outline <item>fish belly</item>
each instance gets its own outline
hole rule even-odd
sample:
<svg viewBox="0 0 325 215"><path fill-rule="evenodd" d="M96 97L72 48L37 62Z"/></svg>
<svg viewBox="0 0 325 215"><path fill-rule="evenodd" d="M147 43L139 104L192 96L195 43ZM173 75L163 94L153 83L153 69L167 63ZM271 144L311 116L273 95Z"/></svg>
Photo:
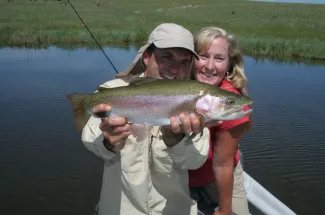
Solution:
<svg viewBox="0 0 325 215"><path fill-rule="evenodd" d="M146 96L138 96L118 98L111 98L107 101L112 105L111 115L116 116L122 116L127 118L128 122L133 123L146 125L161 126L170 124L170 117L175 116L175 117L181 113L187 114L194 111L194 104L197 96L154 96L148 95Z"/></svg>

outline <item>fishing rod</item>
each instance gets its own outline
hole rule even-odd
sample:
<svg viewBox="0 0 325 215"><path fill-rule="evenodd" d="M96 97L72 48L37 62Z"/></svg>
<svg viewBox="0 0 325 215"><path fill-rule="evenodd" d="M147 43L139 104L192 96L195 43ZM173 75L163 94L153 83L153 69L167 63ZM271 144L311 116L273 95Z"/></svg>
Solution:
<svg viewBox="0 0 325 215"><path fill-rule="evenodd" d="M84 25L85 27L88 31L94 40L97 44L99 48L100 48L102 52L105 56L115 71L117 73L118 73L117 69L115 67L100 45L87 26L78 13L72 4L69 0L67 0L67 1L70 5L81 21Z"/></svg>

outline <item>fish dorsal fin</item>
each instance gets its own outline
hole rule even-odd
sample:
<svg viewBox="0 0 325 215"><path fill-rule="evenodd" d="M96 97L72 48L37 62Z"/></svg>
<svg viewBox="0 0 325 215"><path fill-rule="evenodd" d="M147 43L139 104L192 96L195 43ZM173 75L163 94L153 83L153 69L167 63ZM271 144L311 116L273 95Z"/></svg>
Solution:
<svg viewBox="0 0 325 215"><path fill-rule="evenodd" d="M109 88L100 86L97 87L97 92L102 92L106 90L109 90Z"/></svg>
<svg viewBox="0 0 325 215"><path fill-rule="evenodd" d="M130 86L134 85L138 85L146 83L149 83L157 80L159 79L153 78L141 77L138 77L131 79L129 85Z"/></svg>

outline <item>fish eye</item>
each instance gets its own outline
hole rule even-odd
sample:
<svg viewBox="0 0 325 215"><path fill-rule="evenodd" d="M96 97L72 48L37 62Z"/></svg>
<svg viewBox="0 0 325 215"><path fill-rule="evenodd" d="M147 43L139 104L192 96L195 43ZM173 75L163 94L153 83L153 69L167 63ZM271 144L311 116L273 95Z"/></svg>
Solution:
<svg viewBox="0 0 325 215"><path fill-rule="evenodd" d="M226 99L226 103L227 105L231 105L235 104L235 99L231 97L230 97Z"/></svg>

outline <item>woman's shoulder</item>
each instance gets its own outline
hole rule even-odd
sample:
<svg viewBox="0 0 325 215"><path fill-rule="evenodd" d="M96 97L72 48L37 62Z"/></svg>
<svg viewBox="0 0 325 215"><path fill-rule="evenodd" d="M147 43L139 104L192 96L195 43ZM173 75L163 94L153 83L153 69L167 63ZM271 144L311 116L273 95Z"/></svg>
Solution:
<svg viewBox="0 0 325 215"><path fill-rule="evenodd" d="M224 79L221 84L220 87L221 88L235 93L240 94L241 94L239 90L234 87L231 82L225 79Z"/></svg>

